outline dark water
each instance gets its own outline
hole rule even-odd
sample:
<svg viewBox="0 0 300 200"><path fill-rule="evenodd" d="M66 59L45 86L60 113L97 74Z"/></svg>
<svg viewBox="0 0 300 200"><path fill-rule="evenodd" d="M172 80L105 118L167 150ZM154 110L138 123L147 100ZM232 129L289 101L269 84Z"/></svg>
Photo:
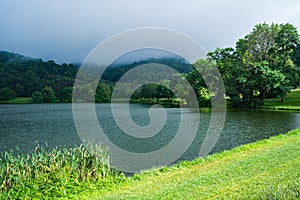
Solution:
<svg viewBox="0 0 300 200"><path fill-rule="evenodd" d="M65 146L70 147L81 143L74 124L71 104L28 104L26 105L0 105L0 152L18 147L22 152L26 152L35 148L35 141L43 145L46 141L50 148L56 146ZM221 135L211 153L233 148L239 145L259 140L300 127L300 113L284 112L250 111L232 111L227 113L225 125ZM97 116L104 131L107 137L118 146L128 151L138 153L155 151L165 146L175 137L180 121L181 111L177 108L166 108L167 116L166 124L160 132L154 136L149 138L135 138L123 133L113 120L110 108L110 104L96 104ZM184 153L180 159L192 159L198 155L201 144L209 125L210 117L210 113L200 113L200 122L198 133L189 149ZM134 104L130 106L131 116L138 125L145 126L150 123L149 112L149 106ZM198 115L199 113L192 113Z"/></svg>

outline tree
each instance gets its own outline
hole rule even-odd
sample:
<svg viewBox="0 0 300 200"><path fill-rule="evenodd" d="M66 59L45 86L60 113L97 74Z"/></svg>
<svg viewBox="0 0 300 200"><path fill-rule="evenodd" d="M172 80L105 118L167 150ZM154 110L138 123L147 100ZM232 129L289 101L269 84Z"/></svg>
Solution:
<svg viewBox="0 0 300 200"><path fill-rule="evenodd" d="M270 25L263 23L255 26L252 32L243 38L238 40L235 50L231 48L219 49L208 54L213 61L215 62L223 77L227 95L229 96L233 106L254 107L262 104L265 97L271 97L278 96L282 97L290 90L298 86L299 84L299 72L294 64L293 59L296 60L297 57L295 53L299 45L299 36L296 28L289 24L283 24L279 25L275 24Z"/></svg>
<svg viewBox="0 0 300 200"><path fill-rule="evenodd" d="M283 96L279 94L282 92L286 93L290 90L297 87L298 86L300 81L299 76L299 63L297 63L297 59L295 59L297 54L297 52L300 46L300 42L298 32L296 28L292 25L288 23L286 24L281 24L280 26L280 30L276 38L277 61L277 66L273 67L281 71L285 76L285 83L283 87L281 88L276 89L272 91L274 94L278 94L282 97Z"/></svg>
<svg viewBox="0 0 300 200"><path fill-rule="evenodd" d="M280 25L280 29L275 39L276 41L276 45L278 53L278 55L282 58L282 62L285 62L292 57L298 46L300 42L299 39L299 35L297 29L292 25L288 23L286 24L282 24Z"/></svg>
<svg viewBox="0 0 300 200"><path fill-rule="evenodd" d="M174 97L174 93L171 90L170 85L171 81L167 79L163 79L165 80L162 80L157 84L155 89L154 96L157 98L166 98L168 99Z"/></svg>
<svg viewBox="0 0 300 200"><path fill-rule="evenodd" d="M31 98L32 98L34 103L42 103L43 101L43 94L41 92L37 91L36 91L32 94Z"/></svg>
<svg viewBox="0 0 300 200"><path fill-rule="evenodd" d="M293 54L292 59L295 65L299 67L300 65L300 45L297 45L297 46Z"/></svg>
<svg viewBox="0 0 300 200"><path fill-rule="evenodd" d="M20 85L22 85L24 89L23 92L22 96L31 96L34 91L37 91L41 89L42 87L41 81L40 79L36 74L36 73L30 70L26 72L25 73L21 78Z"/></svg>
<svg viewBox="0 0 300 200"><path fill-rule="evenodd" d="M256 63L253 66L253 72L254 74L252 75L254 82L254 88L258 90L260 99L262 101L264 100L264 96L267 91L273 89L275 89L280 86L284 85L285 76L278 70L274 70L270 69L269 64L268 62L264 61ZM284 92L283 90L282 93Z"/></svg>
<svg viewBox="0 0 300 200"><path fill-rule="evenodd" d="M210 106L211 102L211 98L215 98L221 96L224 98L224 94L221 94L221 91L219 91L221 81L219 76L216 74L214 69L215 67L215 63L211 62L213 61L209 59L202 59L197 61L194 65L194 69L191 73L187 74L186 79L191 85L197 97L199 106L201 107L205 107Z"/></svg>
<svg viewBox="0 0 300 200"><path fill-rule="evenodd" d="M16 93L12 90L8 89L10 88L4 87L6 88L1 88L0 91L0 101L6 101L12 99L16 96Z"/></svg>
<svg viewBox="0 0 300 200"><path fill-rule="evenodd" d="M96 94L95 98L97 103L109 102L111 98L112 92L112 90L109 84L103 82L99 82L98 85L96 92Z"/></svg>
<svg viewBox="0 0 300 200"><path fill-rule="evenodd" d="M43 103L51 103L55 102L56 98L55 93L52 87L45 86L41 91L43 98Z"/></svg>
<svg viewBox="0 0 300 200"><path fill-rule="evenodd" d="M144 98L151 98L151 99L156 97L157 96L156 94L157 84L151 83L147 84L142 87L141 93L141 97Z"/></svg>
<svg viewBox="0 0 300 200"><path fill-rule="evenodd" d="M71 87L65 87L61 89L60 94L61 95L59 99L61 102L71 102L72 100L72 96L73 88Z"/></svg>
<svg viewBox="0 0 300 200"><path fill-rule="evenodd" d="M272 52L276 45L276 40L279 30L279 26L276 24L269 25L265 23L261 24L259 24L255 26L252 32L248 35L246 35L244 39L245 41L246 48L241 49L241 40L239 46L237 46L237 51L242 50L240 51L246 50L243 54L242 56L246 59L248 59L244 61L251 62L255 62L268 61L272 59L272 55L271 50Z"/></svg>
<svg viewBox="0 0 300 200"><path fill-rule="evenodd" d="M51 86L54 90L57 96L61 101L61 97L60 97L62 89L68 87L72 87L74 83L75 78L78 67L72 65L62 64L64 65L59 65L52 61L44 62L40 59L34 59L26 57L16 54L3 51L0 51L0 88L6 87L12 90L16 91L17 95L21 97L30 97L35 91L39 91L46 86Z"/></svg>
<svg viewBox="0 0 300 200"><path fill-rule="evenodd" d="M207 87L203 78L200 74L196 67L198 67L202 64L200 63L206 62L202 60L199 60L194 68L190 73L186 75L186 79L191 85L194 90L195 93L198 98L200 94L200 90L204 87Z"/></svg>

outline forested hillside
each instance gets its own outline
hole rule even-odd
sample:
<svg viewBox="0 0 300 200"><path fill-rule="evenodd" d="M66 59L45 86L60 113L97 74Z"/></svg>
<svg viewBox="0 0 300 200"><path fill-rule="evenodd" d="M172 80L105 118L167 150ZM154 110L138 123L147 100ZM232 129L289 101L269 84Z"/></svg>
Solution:
<svg viewBox="0 0 300 200"><path fill-rule="evenodd" d="M17 97L32 97L36 103L41 102L47 103L48 102L71 102L73 86L79 66L72 64L58 64L53 61L44 61L40 59L36 59L27 57L17 54L4 51L0 51L0 101L5 101ZM155 59L153 58L146 60L124 65L113 66L109 66L101 78L96 93L96 102L109 102L113 87L113 86L125 72L137 66L150 63L159 63L173 68L182 73L189 73L192 69L192 65L189 64L182 59L172 57L174 58L163 58ZM161 87L155 86L154 89L161 89ZM157 74L157 76L162 76L165 74ZM154 90L151 94L155 94ZM160 96L162 96L160 91Z"/></svg>
<svg viewBox="0 0 300 200"><path fill-rule="evenodd" d="M3 51L0 51L0 96L1 100L7 100L13 97L30 97L35 92L39 91L48 92L53 93L58 100L64 100L69 95L74 82L75 77L77 72L77 67L71 64L63 64L61 65L57 64L53 61L49 61L45 62L40 59L36 59L25 57L21 55Z"/></svg>

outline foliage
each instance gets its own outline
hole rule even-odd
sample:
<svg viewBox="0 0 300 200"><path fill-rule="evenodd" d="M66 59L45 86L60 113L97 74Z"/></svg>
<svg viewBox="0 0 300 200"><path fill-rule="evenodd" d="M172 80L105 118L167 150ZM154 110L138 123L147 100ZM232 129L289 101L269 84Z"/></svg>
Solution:
<svg viewBox="0 0 300 200"><path fill-rule="evenodd" d="M73 87L66 87L62 88L59 92L61 94L58 94L59 98L57 99L61 102L70 102L72 101L72 97Z"/></svg>
<svg viewBox="0 0 300 200"><path fill-rule="evenodd" d="M3 51L0 51L0 88L4 88L6 87L16 92L16 96L23 97L31 97L35 91L40 91L47 86L51 87L54 91L56 97L61 101L64 97L62 92L64 88L68 88L73 86L75 78L77 71L77 67L71 64L65 64L59 65L52 61L45 62L40 59L34 59L25 57L20 55L7 52ZM49 99L45 101L52 101L52 99Z"/></svg>
<svg viewBox="0 0 300 200"><path fill-rule="evenodd" d="M47 103L51 103L55 102L56 98L54 91L52 87L45 86L41 91L43 98L43 102Z"/></svg>
<svg viewBox="0 0 300 200"><path fill-rule="evenodd" d="M43 103L43 94L41 92L37 91L32 94L32 98L34 103Z"/></svg>
<svg viewBox="0 0 300 200"><path fill-rule="evenodd" d="M152 99L154 98L159 99L164 98L169 99L174 97L174 93L169 89L169 85L168 83L164 85L163 81L158 84L150 83L143 86L139 89L134 92L132 96L133 99L140 99L145 98ZM166 80L165 80L165 81L169 82Z"/></svg>
<svg viewBox="0 0 300 200"><path fill-rule="evenodd" d="M213 96L218 95L216 89L219 87L215 85L217 84L218 85L220 80L219 80L217 76L215 76L211 69L215 67L214 63L207 59L202 59L197 61L194 65L194 67L191 73L190 73L185 76L186 80L190 83L197 97L198 101L200 107L209 107L211 104L211 96ZM212 89L213 88L215 90L209 90L208 88ZM204 79L202 76L205 76L205 81Z"/></svg>
<svg viewBox="0 0 300 200"><path fill-rule="evenodd" d="M263 23L255 26L252 32L243 38L238 40L235 49L231 48L217 49L213 52L209 53L210 58L215 62L222 75L226 89L226 93L230 98L231 102L234 107L256 107L263 104L265 98L269 98L277 96L283 98L292 89L297 87L300 81L299 76L299 66L295 65L298 56L297 51L300 45L298 32L295 27L290 24L274 24L270 25Z"/></svg>
<svg viewBox="0 0 300 200"><path fill-rule="evenodd" d="M109 102L111 98L112 92L112 85L109 83L104 82L100 81L98 84L98 86L96 92L95 101L98 103Z"/></svg>
<svg viewBox="0 0 300 200"><path fill-rule="evenodd" d="M115 66L109 66L107 70L103 73L102 79L111 82L116 82L127 72L135 67L142 65L150 64L153 63L165 65L172 68L176 70L180 73L188 73L192 70L193 66L181 58L179 57L171 57L169 58L152 58L145 60L137 62L135 62L131 64ZM162 78L162 80L165 76L165 74L161 73L162 74L157 74L157 76ZM152 80L147 78L146 78L146 80ZM145 74L142 75L146 75L146 72Z"/></svg>
<svg viewBox="0 0 300 200"><path fill-rule="evenodd" d="M45 86L41 91L37 91L33 93L31 97L32 97L34 103L51 103L56 102L56 98L55 93L52 87Z"/></svg>
<svg viewBox="0 0 300 200"><path fill-rule="evenodd" d="M5 88L0 89L0 101L6 101L11 99L15 97L16 95L15 91L8 89L10 88L5 87Z"/></svg>
<svg viewBox="0 0 300 200"><path fill-rule="evenodd" d="M0 88L8 88L13 91L15 91L15 95L19 97L32 97L34 102L39 103L45 103L58 101L61 102L71 102L72 100L73 85L75 80L78 67L72 64L65 64L60 65L52 61L45 62L40 59L35 59L29 58L16 54L3 51L0 51ZM193 67L183 59L176 57L171 58L163 58L155 59L153 58L146 60L129 64L117 66L110 66L104 73L99 81L95 96L96 103L109 102L112 94L114 84L118 81L120 77L133 68L137 66L145 64L158 63L168 66L176 70L180 73L189 73ZM91 90L91 84L83 85L76 89L82 96L82 101L90 101L93 94ZM156 87L149 93L155 93L155 97L160 98L170 98L173 94L163 86ZM147 73L147 70L136 79L147 80L161 79L169 76L169 74L163 73L156 74L155 77L149 77L151 73ZM124 83L118 92L125 92L131 89L131 84ZM137 95L144 99L149 94L144 92L143 92L146 96L141 96L141 92ZM146 90L149 90L148 86L146 86Z"/></svg>
<svg viewBox="0 0 300 200"><path fill-rule="evenodd" d="M209 58L205 60L199 60L192 66L183 59L176 57L168 58L150 59L129 64L108 67L102 76L95 93L92 88L91 81L74 88L80 96L79 101L84 101L109 102L113 92L123 97L130 92L133 99L168 99L176 97L184 100L191 96L191 91L178 80L187 79L194 90L200 106L210 106L211 98L224 96L217 89L221 80L214 74L212 69L216 65L222 76L227 95L233 107L257 107L263 105L266 98L280 97L282 102L290 90L299 86L300 80L300 44L298 31L294 26L288 23L284 24L272 24L262 23L255 26L251 33L237 41L235 48L219 48L208 54ZM34 102L71 102L74 82L78 68L71 64L57 64L53 61L44 62L40 59L34 59L11 53L0 51L0 98L8 100L15 96L22 97L32 97ZM128 82L119 84L118 88L114 88L117 82L125 73L142 64L162 64L170 67L180 72L171 78L169 72L150 73L151 68L146 67L143 72L136 75L133 83ZM134 91L136 83L143 82L140 80L152 80L154 83L147 84ZM206 83L201 75L205 75ZM88 80L95 75L89 75Z"/></svg>

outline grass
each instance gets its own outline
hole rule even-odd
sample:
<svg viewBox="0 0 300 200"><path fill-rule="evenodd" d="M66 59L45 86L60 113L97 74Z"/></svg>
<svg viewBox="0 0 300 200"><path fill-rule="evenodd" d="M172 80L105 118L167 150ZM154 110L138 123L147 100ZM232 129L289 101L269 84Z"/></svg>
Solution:
<svg viewBox="0 0 300 200"><path fill-rule="evenodd" d="M300 199L300 129L285 134L251 144L244 145L229 151L227 151L209 156L204 159L198 159L190 162L186 161L171 167L165 167L134 175L128 181L109 190L99 190L82 196L79 198L94 199Z"/></svg>
<svg viewBox="0 0 300 200"><path fill-rule="evenodd" d="M264 109L284 110L293 110L300 111L300 88L293 90L289 93L287 95L283 102L280 102L280 98L266 99L265 98L264 105L260 107Z"/></svg>
<svg viewBox="0 0 300 200"><path fill-rule="evenodd" d="M231 150L190 161L185 161L172 166L155 169L128 177L110 167L107 151L96 145L82 146L70 148L46 150L38 145L34 151L26 155L9 152L2 153L0 160L0 199L300 199L300 128L291 132L253 143L241 146Z"/></svg>
<svg viewBox="0 0 300 200"><path fill-rule="evenodd" d="M47 150L38 145L37 146L34 151L26 155L22 154L15 154L12 152L2 152L0 159L0 199L42 199L65 198L71 198L81 193L87 192L96 188L107 188L111 185L121 181L125 176L109 167L109 161L107 151L96 145L80 146L68 149L66 148L60 149L56 148L51 150Z"/></svg>
<svg viewBox="0 0 300 200"><path fill-rule="evenodd" d="M16 98L6 101L0 101L0 103L11 104L24 104L33 103L33 101L31 97L16 97Z"/></svg>

